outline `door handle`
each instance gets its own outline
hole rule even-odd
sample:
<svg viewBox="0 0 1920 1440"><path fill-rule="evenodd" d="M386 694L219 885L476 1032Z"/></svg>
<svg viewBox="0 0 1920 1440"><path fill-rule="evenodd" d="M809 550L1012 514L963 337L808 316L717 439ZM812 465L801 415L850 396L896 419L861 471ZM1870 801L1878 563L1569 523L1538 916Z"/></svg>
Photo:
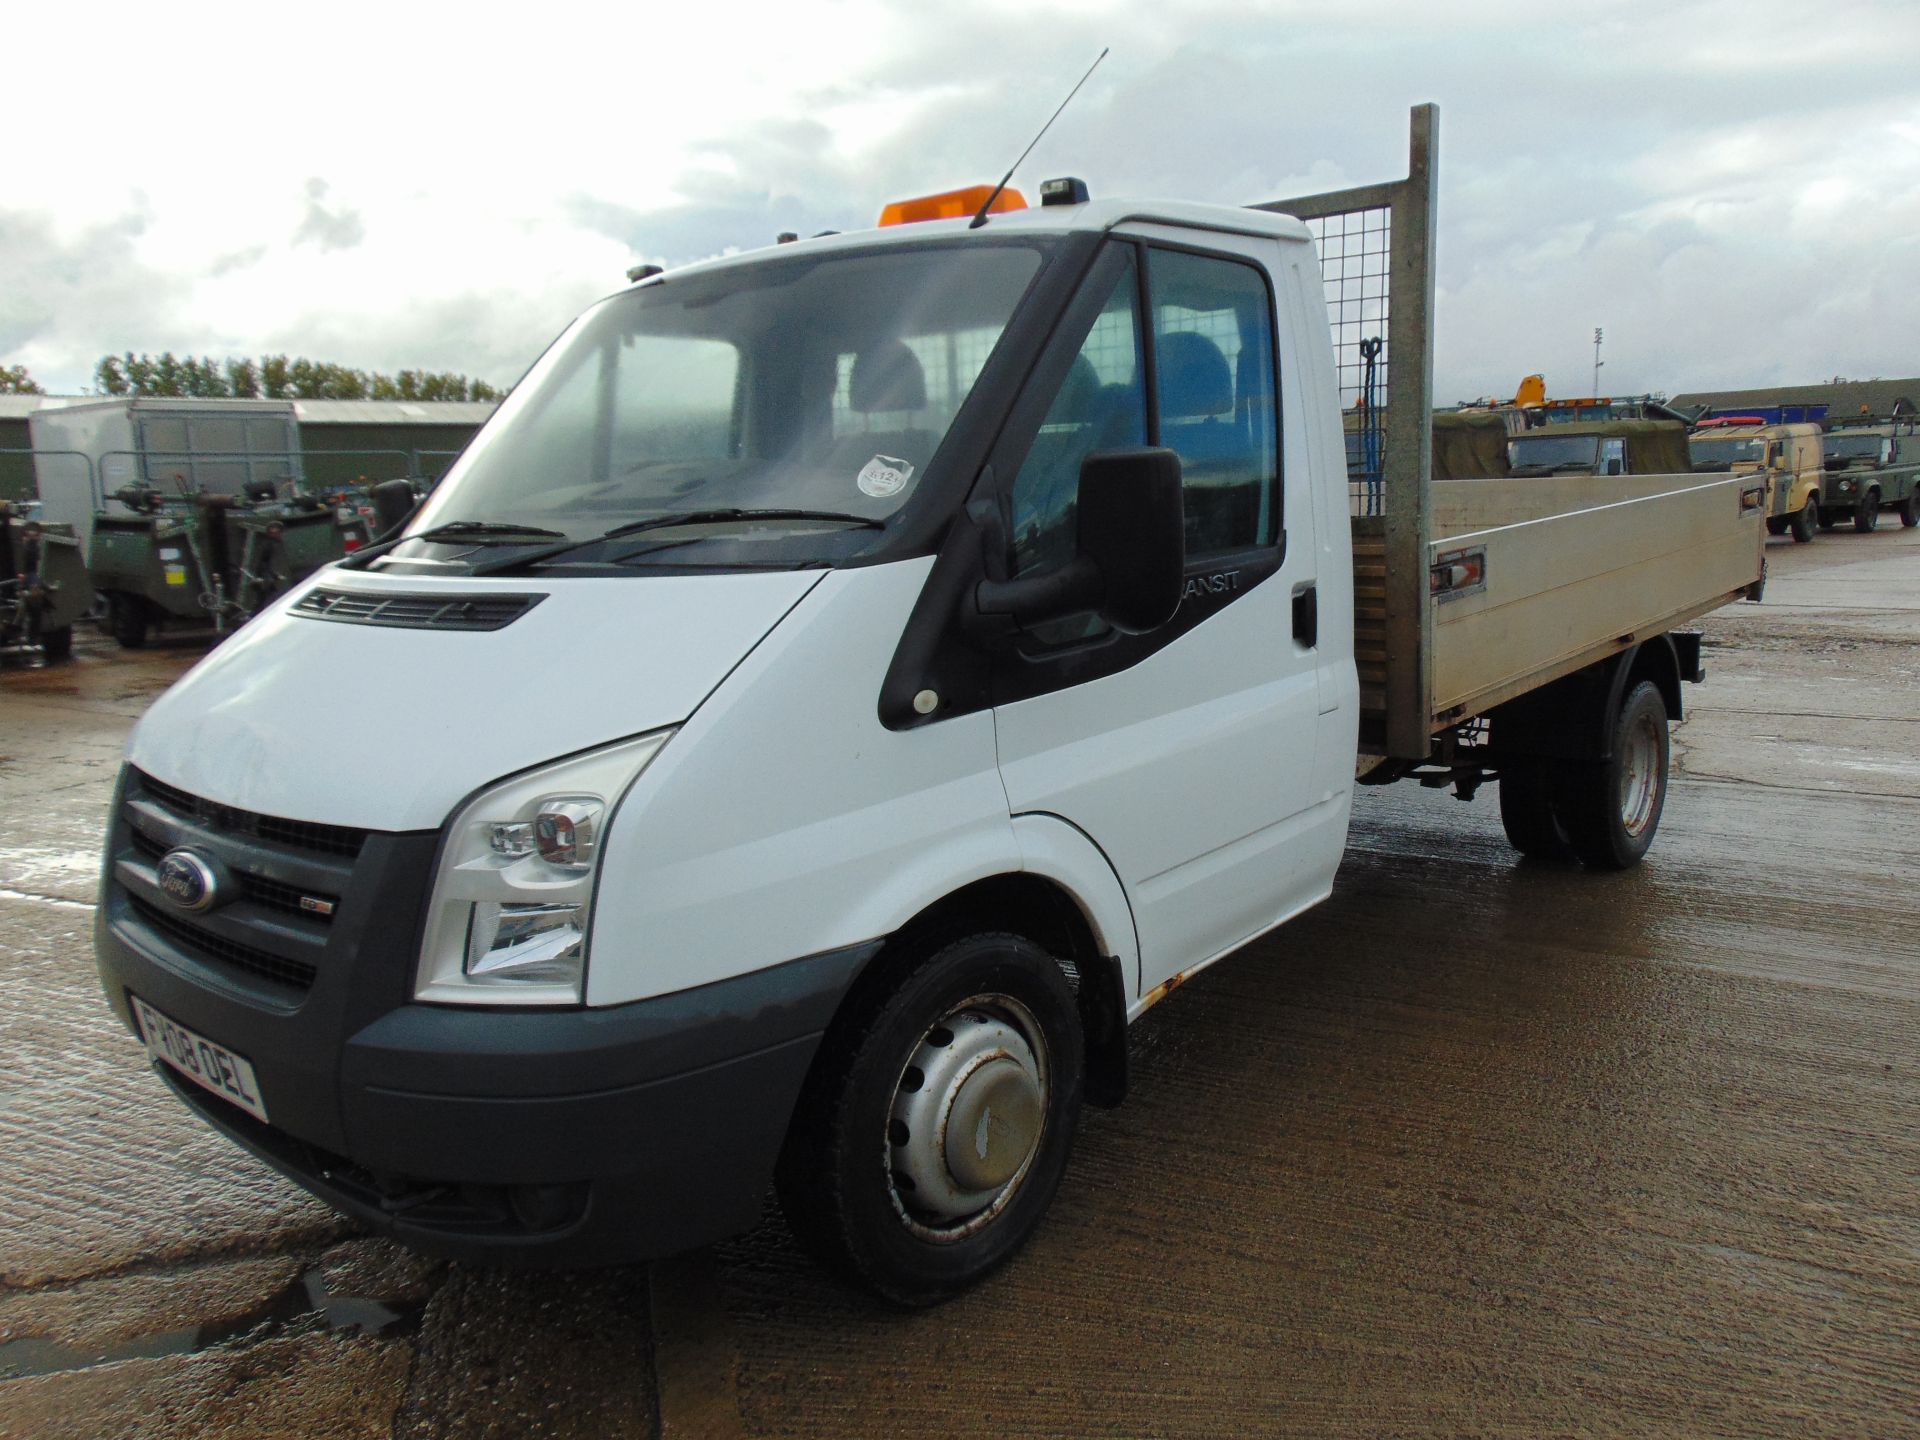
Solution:
<svg viewBox="0 0 1920 1440"><path fill-rule="evenodd" d="M1292 596L1292 615L1293 637L1303 648L1312 649L1317 648L1317 586L1309 582L1296 587Z"/></svg>

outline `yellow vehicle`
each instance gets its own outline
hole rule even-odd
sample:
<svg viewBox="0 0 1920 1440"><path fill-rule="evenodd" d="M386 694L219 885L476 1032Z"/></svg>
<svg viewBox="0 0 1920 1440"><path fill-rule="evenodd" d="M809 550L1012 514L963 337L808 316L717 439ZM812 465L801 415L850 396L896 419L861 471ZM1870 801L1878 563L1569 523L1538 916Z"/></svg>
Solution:
<svg viewBox="0 0 1920 1440"><path fill-rule="evenodd" d="M1821 426L1811 423L1769 424L1752 417L1729 416L1701 421L1688 441L1694 472L1768 473L1769 481L1767 529L1773 535L1790 533L1796 543L1809 543L1818 532L1825 470Z"/></svg>

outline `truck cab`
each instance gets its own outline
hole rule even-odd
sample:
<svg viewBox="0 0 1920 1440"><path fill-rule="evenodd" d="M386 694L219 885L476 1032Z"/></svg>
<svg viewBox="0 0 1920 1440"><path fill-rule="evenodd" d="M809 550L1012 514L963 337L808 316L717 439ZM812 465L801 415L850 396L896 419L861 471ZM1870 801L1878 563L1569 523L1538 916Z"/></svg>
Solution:
<svg viewBox="0 0 1920 1440"><path fill-rule="evenodd" d="M1775 536L1790 533L1796 543L1809 543L1819 530L1825 469L1820 425L1809 423L1768 424L1751 417L1715 417L1698 422L1689 441L1692 469L1697 472L1727 472L1737 475L1765 473L1768 478L1768 531Z"/></svg>
<svg viewBox="0 0 1920 1440"><path fill-rule="evenodd" d="M1670 475L1691 470L1686 427L1678 421L1651 419L1607 419L1594 421L1557 422L1514 434L1507 442L1509 474L1516 476L1586 475L1617 477L1629 475Z"/></svg>

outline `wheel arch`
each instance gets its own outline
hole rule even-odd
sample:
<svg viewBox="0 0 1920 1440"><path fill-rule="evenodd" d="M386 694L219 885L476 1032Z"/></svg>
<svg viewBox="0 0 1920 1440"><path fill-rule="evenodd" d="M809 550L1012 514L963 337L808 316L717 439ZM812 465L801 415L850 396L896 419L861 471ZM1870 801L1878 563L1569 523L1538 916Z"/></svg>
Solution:
<svg viewBox="0 0 1920 1440"><path fill-rule="evenodd" d="M1660 692L1671 724L1683 716L1682 681L1703 679L1699 658L1699 635L1665 633L1499 706L1489 716L1496 762L1520 758L1603 760L1610 757L1612 720L1631 688L1642 680L1651 681Z"/></svg>
<svg viewBox="0 0 1920 1440"><path fill-rule="evenodd" d="M1086 1040L1086 1099L1106 1108L1118 1104L1126 1092L1126 1015L1132 979L1138 972L1130 911L1122 917L1100 913L1108 907L1090 901L1056 874L1030 868L975 879L931 903L892 932L849 987L834 1018L862 1014L869 994L886 985L902 966L910 966L952 940L976 933L998 931L1020 935L1059 960L1076 995Z"/></svg>

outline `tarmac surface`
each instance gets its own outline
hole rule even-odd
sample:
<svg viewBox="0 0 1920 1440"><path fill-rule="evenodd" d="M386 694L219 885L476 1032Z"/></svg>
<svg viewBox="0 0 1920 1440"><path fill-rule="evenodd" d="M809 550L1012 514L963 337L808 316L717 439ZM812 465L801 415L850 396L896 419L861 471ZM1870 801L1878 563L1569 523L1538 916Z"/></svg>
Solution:
<svg viewBox="0 0 1920 1440"><path fill-rule="evenodd" d="M551 1277L442 1266L364 1236L198 1124L162 1088L100 998L88 948L99 839L118 755L134 718L201 650L191 643L126 654L89 635L68 666L0 665L0 1437L689 1435L1920 1436L1920 530L1771 542L1767 599L1706 620L1708 684L1691 688L1660 840L1640 870L1614 877L1518 860L1504 842L1491 789L1470 805L1406 784L1362 792L1333 900L1198 977L1134 1028L1132 1096L1117 1112L1090 1112L1054 1211L1029 1249L976 1291L932 1312L898 1315L841 1288L796 1251L775 1215L751 1237L656 1267Z"/></svg>

